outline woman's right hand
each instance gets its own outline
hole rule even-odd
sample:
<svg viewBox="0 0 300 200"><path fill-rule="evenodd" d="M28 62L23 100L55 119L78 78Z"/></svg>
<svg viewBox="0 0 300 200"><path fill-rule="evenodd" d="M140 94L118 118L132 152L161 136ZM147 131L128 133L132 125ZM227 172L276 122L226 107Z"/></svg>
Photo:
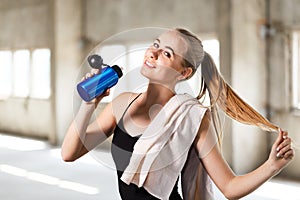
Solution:
<svg viewBox="0 0 300 200"><path fill-rule="evenodd" d="M95 107L96 108L101 100L106 96L109 96L110 92L110 89L107 89L104 93L90 101L91 102L86 102L86 104L93 104ZM87 79L91 78L96 75L100 73L100 70L98 69L92 69L91 72L84 74L86 75L82 78L81 82Z"/></svg>
<svg viewBox="0 0 300 200"><path fill-rule="evenodd" d="M271 164L272 168L277 172L278 172L288 165L290 163L294 156L294 150L292 147L292 143L291 139L288 135L288 132L287 132L280 129L279 130L278 136L272 147L270 155L268 160Z"/></svg>

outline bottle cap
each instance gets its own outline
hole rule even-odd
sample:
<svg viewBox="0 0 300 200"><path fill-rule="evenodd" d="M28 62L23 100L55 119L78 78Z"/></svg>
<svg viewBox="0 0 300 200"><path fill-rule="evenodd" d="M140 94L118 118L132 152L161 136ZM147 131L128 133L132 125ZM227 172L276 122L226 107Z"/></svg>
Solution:
<svg viewBox="0 0 300 200"><path fill-rule="evenodd" d="M123 73L121 69L118 65L113 65L111 68L116 72L119 78L122 77Z"/></svg>

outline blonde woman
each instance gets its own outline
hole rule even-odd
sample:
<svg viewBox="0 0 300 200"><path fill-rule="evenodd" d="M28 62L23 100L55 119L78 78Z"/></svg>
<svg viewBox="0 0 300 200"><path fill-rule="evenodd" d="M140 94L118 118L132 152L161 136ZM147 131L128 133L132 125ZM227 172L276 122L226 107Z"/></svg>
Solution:
<svg viewBox="0 0 300 200"><path fill-rule="evenodd" d="M211 179L227 199L238 199L250 193L279 172L292 160L294 153L288 133L273 125L237 96L219 74L210 55L204 51L201 41L189 31L184 29L173 29L165 32L159 36L147 50L145 54L141 74L149 80L147 90L142 93L124 93L115 98L97 117L95 121L89 124L90 119L95 109L104 96L109 95L109 90L104 94L90 102L83 102L74 120L67 131L62 147L62 156L65 161L74 161L88 152L100 143L113 134L112 147L112 154L117 168L119 192L122 199L134 200L155 199L182 199L177 190L178 178L181 172L183 199L214 199L210 185ZM255 170L242 176L236 176L223 158L219 148L221 132L217 112L218 108L222 109L228 116L240 122L258 126L265 130L272 131L278 131L278 136L272 147L268 160ZM200 65L202 77L201 91L196 99L185 94L175 94L175 88L176 84L192 77ZM207 90L210 98L210 108L205 108L199 101L205 94ZM90 78L95 73L88 73L85 78Z"/></svg>

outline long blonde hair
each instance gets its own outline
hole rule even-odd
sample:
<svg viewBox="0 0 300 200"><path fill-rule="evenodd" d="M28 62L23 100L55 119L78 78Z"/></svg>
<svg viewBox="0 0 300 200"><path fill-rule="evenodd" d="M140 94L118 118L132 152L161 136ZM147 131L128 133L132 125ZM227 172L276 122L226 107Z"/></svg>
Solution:
<svg viewBox="0 0 300 200"><path fill-rule="evenodd" d="M212 115L212 119L216 130L217 130L218 134L219 144L222 137L222 133L221 124L218 112L218 108L224 111L226 115L235 120L244 124L253 125L257 126L266 131L278 131L279 127L275 125L270 122L242 99L242 98L238 96L224 79L218 71L215 63L212 58L208 53L203 50L203 46L201 40L196 36L187 30L185 29L177 28L176 31L180 33L187 42L189 44L189 48L184 59L183 64L184 67L191 67L193 70L192 76L196 72L197 68L201 65L201 71L202 77L199 95L198 94L197 99L200 99L204 97L207 90L210 98L210 107Z"/></svg>

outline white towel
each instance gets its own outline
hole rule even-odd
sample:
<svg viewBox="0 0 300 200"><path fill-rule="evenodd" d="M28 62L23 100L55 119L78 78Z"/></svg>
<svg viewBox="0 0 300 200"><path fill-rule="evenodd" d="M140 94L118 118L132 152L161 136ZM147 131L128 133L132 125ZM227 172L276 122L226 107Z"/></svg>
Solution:
<svg viewBox="0 0 300 200"><path fill-rule="evenodd" d="M179 175L185 164L191 146L196 136L206 109L194 98L186 94L182 94L173 96L157 115L136 143L134 149L131 159L121 178L122 181L128 184L133 183L140 187L144 187L149 193L158 198L163 199L168 199Z"/></svg>

